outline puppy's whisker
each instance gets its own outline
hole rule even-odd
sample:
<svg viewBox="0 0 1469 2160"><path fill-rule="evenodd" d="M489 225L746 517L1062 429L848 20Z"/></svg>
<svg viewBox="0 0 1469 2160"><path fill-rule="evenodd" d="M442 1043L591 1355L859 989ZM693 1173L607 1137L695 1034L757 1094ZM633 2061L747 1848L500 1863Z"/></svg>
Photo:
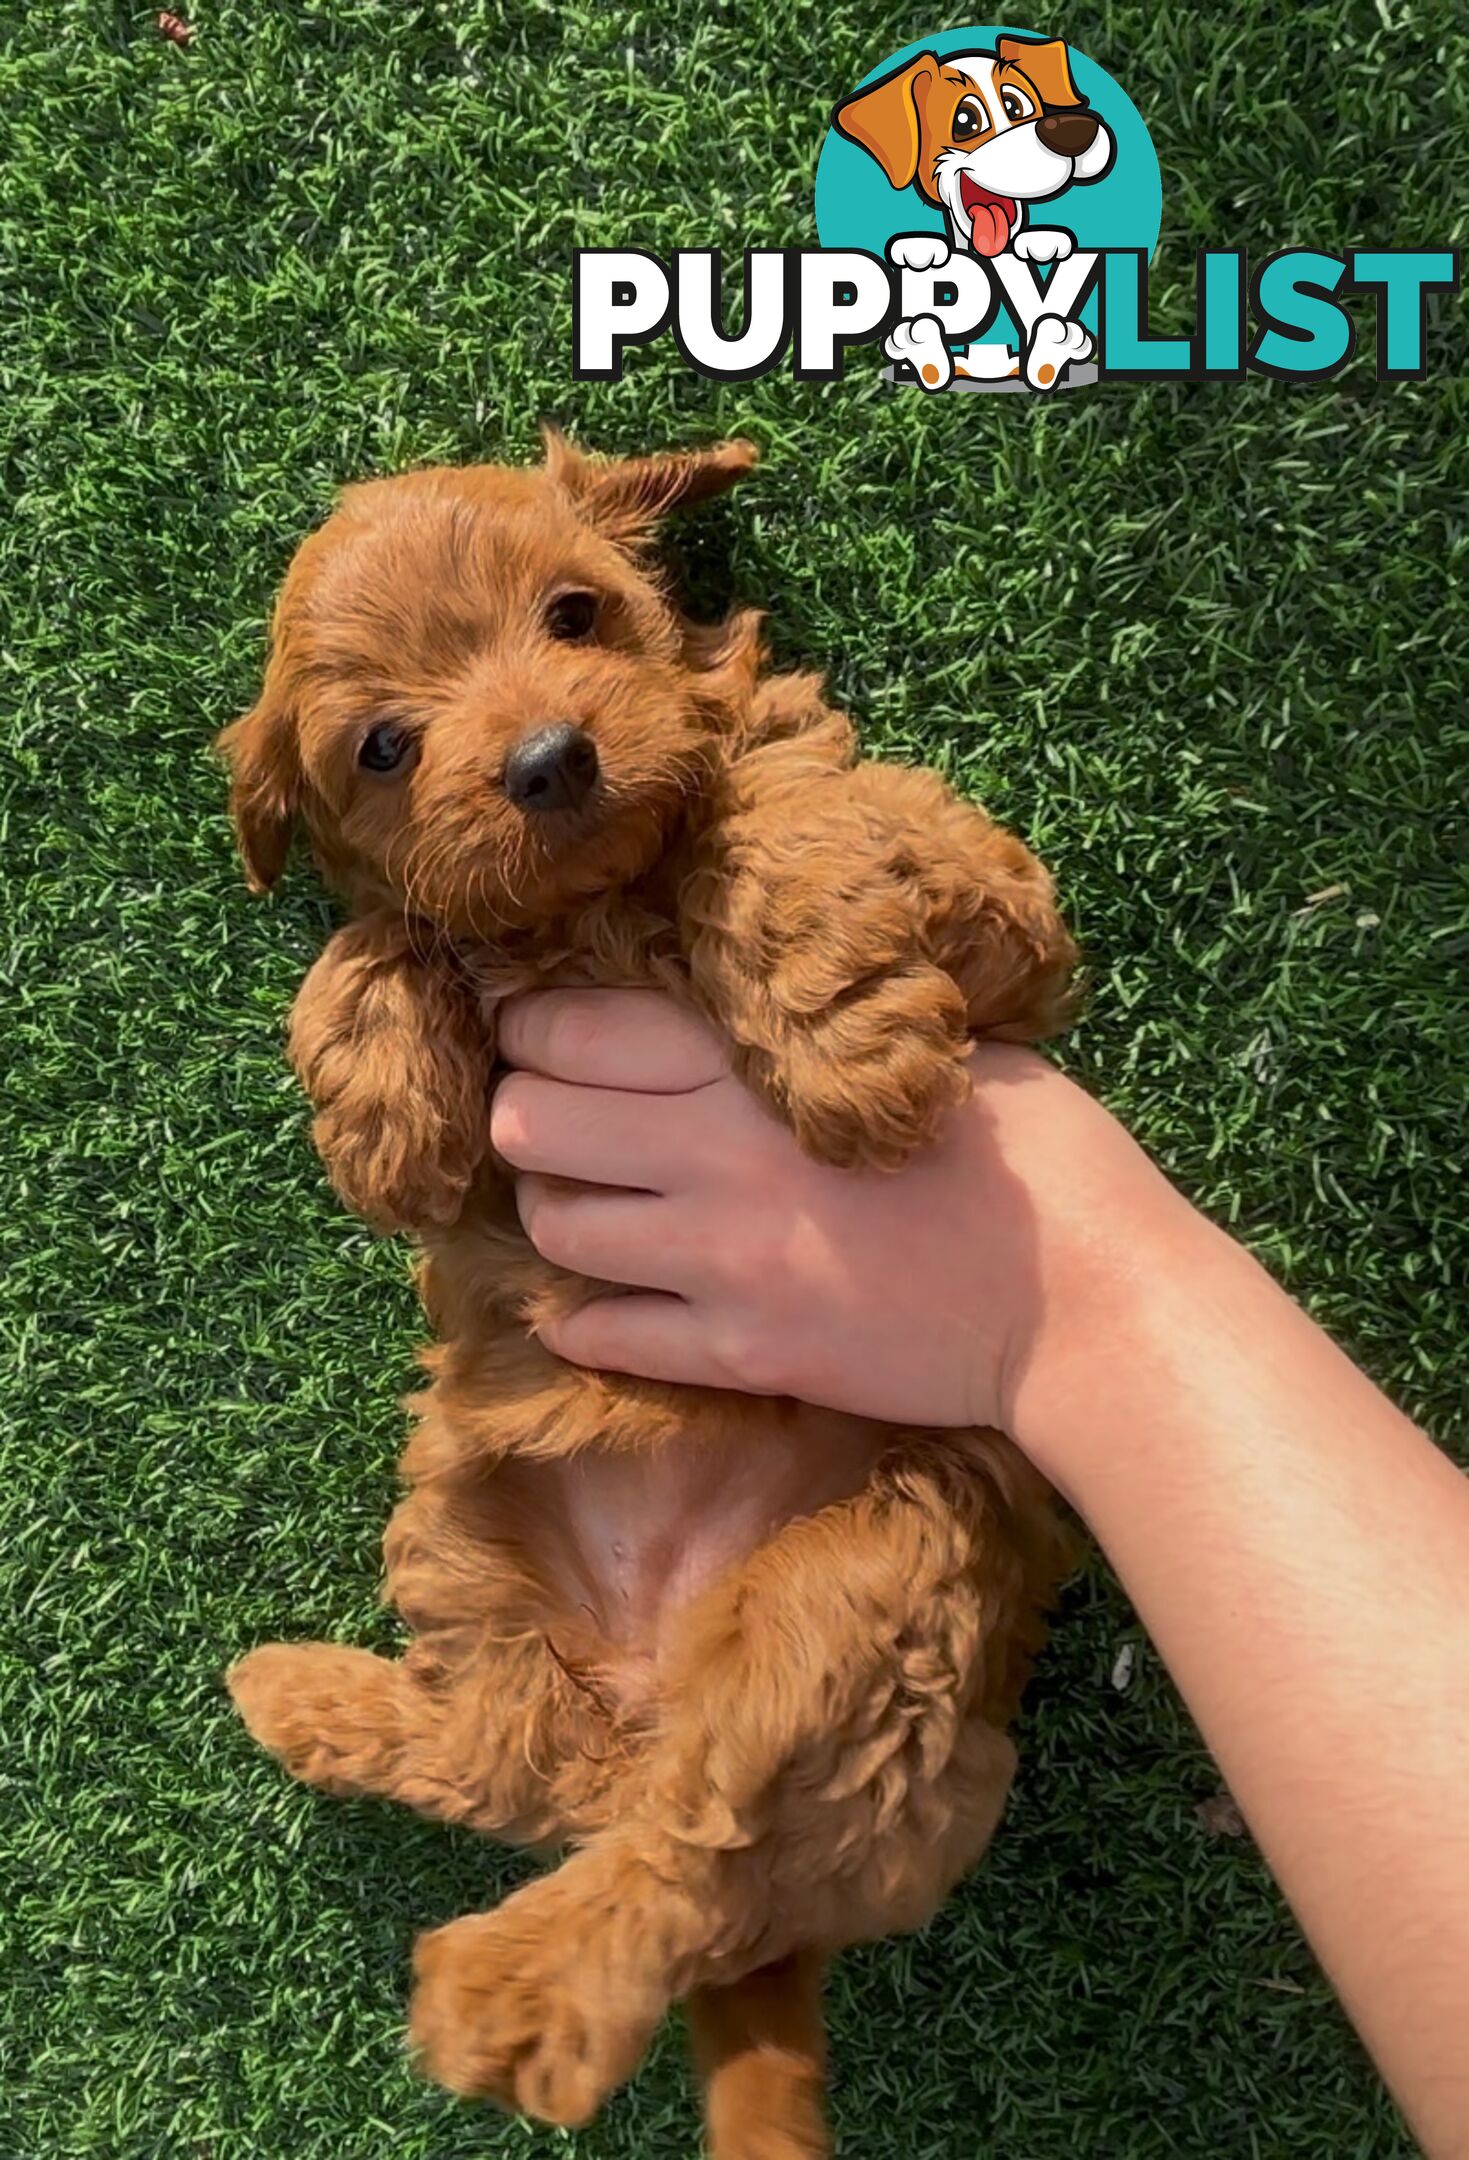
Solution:
<svg viewBox="0 0 1469 2160"><path fill-rule="evenodd" d="M431 833L412 851L405 867L404 884L407 904L413 918L415 942L417 946L417 925L424 921L431 927L432 935L426 952L419 951L425 965L431 965L437 958L443 943L444 932L434 903L432 885L442 864L454 850L453 838Z"/></svg>
<svg viewBox="0 0 1469 2160"><path fill-rule="evenodd" d="M405 924L410 919L411 903L409 895L410 880L408 872L412 856L411 835L401 831L393 833L385 853L383 867L384 882L391 888L396 884L402 889L404 896L403 905ZM395 879L393 862L394 854L401 843L407 843L404 869Z"/></svg>
<svg viewBox="0 0 1469 2160"><path fill-rule="evenodd" d="M446 928L442 918L442 910L435 903L434 889L440 874L457 852L457 835L451 833L434 835L428 843L417 871L416 889L421 901L422 911L431 926L433 935L428 958L431 963L438 958L446 943Z"/></svg>
<svg viewBox="0 0 1469 2160"><path fill-rule="evenodd" d="M474 913L472 917L476 936L492 942L495 934L496 912L490 899L489 884L489 869L482 865L476 875L473 892ZM489 917L489 927L482 926L477 911L482 903Z"/></svg>

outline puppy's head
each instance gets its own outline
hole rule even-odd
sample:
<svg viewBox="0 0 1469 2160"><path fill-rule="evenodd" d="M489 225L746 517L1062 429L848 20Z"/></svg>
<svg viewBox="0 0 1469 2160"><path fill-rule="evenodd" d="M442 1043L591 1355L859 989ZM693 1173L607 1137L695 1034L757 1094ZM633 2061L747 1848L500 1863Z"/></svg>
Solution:
<svg viewBox="0 0 1469 2160"><path fill-rule="evenodd" d="M577 900L636 876L653 862L710 764L731 677L747 667L754 619L737 618L729 638L693 629L669 602L646 553L662 513L720 492L751 470L758 454L748 442L626 461L588 460L548 429L546 464L529 472L489 467L429 470L349 487L331 519L298 550L277 600L269 665L258 704L220 737L232 771L231 809L251 884L263 891L281 874L294 821L303 820L323 870L356 900L400 906L456 931L487 936L540 921Z"/></svg>
<svg viewBox="0 0 1469 2160"><path fill-rule="evenodd" d="M995 256L1008 246L1021 217L1021 203L1048 199L1074 183L1099 179L1110 166L1114 148L1112 136L1076 91L1064 42L1001 37L995 52L941 59L929 52L844 102L833 115L837 129L872 154L895 189L915 185L927 200L948 210L955 232L980 255Z"/></svg>

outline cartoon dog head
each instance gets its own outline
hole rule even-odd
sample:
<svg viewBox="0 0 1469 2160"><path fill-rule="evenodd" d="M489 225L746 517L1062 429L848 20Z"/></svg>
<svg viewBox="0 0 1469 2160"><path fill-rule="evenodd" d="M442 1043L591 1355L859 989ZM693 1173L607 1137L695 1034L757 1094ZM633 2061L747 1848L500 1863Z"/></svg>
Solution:
<svg viewBox="0 0 1469 2160"><path fill-rule="evenodd" d="M833 114L835 128L874 157L894 189L914 185L927 200L945 209L959 241L985 257L1001 254L1023 219L1022 205L1055 196L1074 182L1095 181L1110 168L1115 146L1107 127L1086 106L1074 85L1065 42L1000 37L995 52L942 59L928 52L846 100Z"/></svg>

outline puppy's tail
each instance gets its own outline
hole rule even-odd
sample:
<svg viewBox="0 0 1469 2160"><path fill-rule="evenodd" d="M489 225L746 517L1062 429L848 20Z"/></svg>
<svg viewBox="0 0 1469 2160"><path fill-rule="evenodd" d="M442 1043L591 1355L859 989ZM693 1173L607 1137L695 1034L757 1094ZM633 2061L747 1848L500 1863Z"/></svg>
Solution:
<svg viewBox="0 0 1469 2160"><path fill-rule="evenodd" d="M805 1951L766 1966L729 1985L699 1990L687 2000L686 2011L695 2061L703 2084L710 2160L823 2160L830 2151L824 2108L825 2037L821 2001L821 1960Z"/></svg>

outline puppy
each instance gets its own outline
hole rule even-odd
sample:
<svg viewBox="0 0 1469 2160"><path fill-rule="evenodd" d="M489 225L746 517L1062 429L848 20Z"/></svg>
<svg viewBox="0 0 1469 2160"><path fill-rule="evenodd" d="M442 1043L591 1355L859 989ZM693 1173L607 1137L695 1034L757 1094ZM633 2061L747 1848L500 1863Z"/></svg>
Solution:
<svg viewBox="0 0 1469 2160"><path fill-rule="evenodd" d="M995 51L942 60L928 52L843 102L832 116L836 129L873 156L894 189L916 188L922 199L945 210L948 245L926 234L900 236L888 251L899 268L940 269L955 249L993 258L1010 249L1024 261L1060 261L1072 253L1075 236L1057 228L1027 229L1027 205L1051 199L1072 185L1100 180L1111 167L1116 145L1101 119L1086 107L1074 83L1065 42L1000 37ZM912 364L927 389L944 388L955 370L962 375L1025 376L1032 388L1053 388L1069 362L1085 359L1093 348L1089 332L1053 314L1040 316L1019 359L1008 347L973 345L955 368L935 317L927 316L897 324L884 345L891 359Z"/></svg>
<svg viewBox="0 0 1469 2160"><path fill-rule="evenodd" d="M506 1841L571 1848L554 1873L419 1939L409 2030L426 2069L446 2085L564 2125L583 2123L636 2066L669 2005L686 2000L717 2160L823 2154L821 1965L842 1946L922 1925L988 1843L1016 1760L1007 1732L1065 1551L1047 1491L1001 1434L890 1428L787 1400L756 1344L730 1346L731 1373L769 1393L681 1389L567 1367L539 1343L536 1323L608 1288L547 1265L529 1245L487 1136L497 1006L508 993L541 984L655 984L709 1015L732 1041L737 1069L820 1159L890 1167L924 1144L967 1087L963 1057L974 1034L1031 1041L1063 1020L1074 957L1045 873L1022 846L928 773L856 762L852 730L811 675L767 673L752 613L698 628L673 605L648 553L661 514L725 490L755 463L750 444L611 462L586 459L552 431L542 469L429 470L351 488L287 573L259 703L224 733L238 840L255 889L277 881L296 824L349 914L307 976L290 1017L290 1055L315 1108L314 1139L337 1190L371 1224L417 1238L421 1297L434 1333L386 1548L386 1589L412 1634L399 1662L331 1643L271 1644L234 1666L229 1685L249 1729L295 1776L332 1793L381 1795Z"/></svg>

